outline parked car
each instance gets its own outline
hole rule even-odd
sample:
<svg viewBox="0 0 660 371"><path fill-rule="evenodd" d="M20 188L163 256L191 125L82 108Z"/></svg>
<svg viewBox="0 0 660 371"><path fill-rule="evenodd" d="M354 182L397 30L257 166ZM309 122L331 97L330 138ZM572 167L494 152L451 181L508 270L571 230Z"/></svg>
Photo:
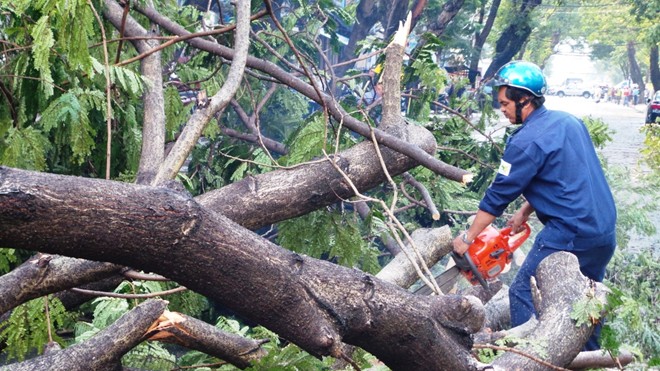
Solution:
<svg viewBox="0 0 660 371"><path fill-rule="evenodd" d="M554 89L554 95L561 97L566 96L582 96L585 98L591 97L591 92L589 88L581 84L570 83L572 84L564 85L560 86Z"/></svg>
<svg viewBox="0 0 660 371"><path fill-rule="evenodd" d="M646 115L646 123L648 124L655 123L660 117L660 90L658 90L648 101Z"/></svg>

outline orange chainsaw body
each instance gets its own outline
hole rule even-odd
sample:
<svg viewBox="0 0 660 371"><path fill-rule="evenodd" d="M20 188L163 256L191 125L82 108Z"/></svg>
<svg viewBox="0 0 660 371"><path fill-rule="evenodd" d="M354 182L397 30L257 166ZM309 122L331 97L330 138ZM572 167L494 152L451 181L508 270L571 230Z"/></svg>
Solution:
<svg viewBox="0 0 660 371"><path fill-rule="evenodd" d="M509 227L498 230L494 227L490 225L478 235L468 249L466 253L472 261L476 270L481 276L482 280L491 280L500 274L511 261L513 256L513 252L524 243L531 233L531 229L527 223L523 223L524 231L518 233L514 235L510 235L511 231ZM473 271L468 269L460 271L471 284L476 285L481 282Z"/></svg>

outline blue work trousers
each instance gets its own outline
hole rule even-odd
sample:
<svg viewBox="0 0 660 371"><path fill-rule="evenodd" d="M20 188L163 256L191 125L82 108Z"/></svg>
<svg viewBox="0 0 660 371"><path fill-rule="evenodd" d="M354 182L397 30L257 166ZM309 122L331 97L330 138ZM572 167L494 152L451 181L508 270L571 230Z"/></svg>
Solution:
<svg viewBox="0 0 660 371"><path fill-rule="evenodd" d="M616 245L615 237L613 233L611 238L600 238L590 249L568 250L562 250L546 246L538 237L510 286L509 293L511 320L512 327L518 326L528 321L532 315L536 315L532 300L530 284L530 277L534 275L538 266L543 259L553 253L561 251L567 251L577 256L582 274L595 281L602 282L605 274L606 267L613 255ZM585 345L584 350L595 350L600 349L598 341L601 326L599 323L594 330L593 334Z"/></svg>

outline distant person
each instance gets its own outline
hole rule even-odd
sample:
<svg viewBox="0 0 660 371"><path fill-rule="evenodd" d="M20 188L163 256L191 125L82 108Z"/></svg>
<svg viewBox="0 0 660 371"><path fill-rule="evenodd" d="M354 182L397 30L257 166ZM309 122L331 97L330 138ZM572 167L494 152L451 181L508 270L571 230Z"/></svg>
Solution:
<svg viewBox="0 0 660 371"><path fill-rule="evenodd" d="M633 99L633 105L638 105L639 103L639 99L640 91L639 87L635 84L636 85L633 85L632 95Z"/></svg>
<svg viewBox="0 0 660 371"><path fill-rule="evenodd" d="M544 107L546 80L540 68L529 62L515 61L502 66L493 79L502 113L513 125L520 125L509 138L496 176L479 205L479 209L469 229L454 239L453 250L462 255L478 235L505 211L508 205L522 195L527 202L506 222L516 233L533 212L545 226L537 235L534 244L510 286L509 295L512 327L519 326L535 315L530 286L530 277L535 275L539 263L553 252L566 251L577 256L582 274L598 282L602 282L606 267L614 252L616 244L615 228L616 210L613 198L588 131L581 120L565 112L549 110ZM598 339L601 326L596 326L594 333L585 346L585 350L599 349Z"/></svg>

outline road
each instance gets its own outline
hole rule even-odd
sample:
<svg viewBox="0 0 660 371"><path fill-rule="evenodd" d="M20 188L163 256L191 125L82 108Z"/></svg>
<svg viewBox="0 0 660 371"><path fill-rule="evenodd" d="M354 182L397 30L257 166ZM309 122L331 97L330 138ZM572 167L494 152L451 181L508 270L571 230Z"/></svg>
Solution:
<svg viewBox="0 0 660 371"><path fill-rule="evenodd" d="M549 109L562 110L581 118L588 116L601 119L606 123L613 132L612 137L613 141L609 143L600 151L610 167L623 167L631 176L631 186L635 185L643 175L649 174L650 170L648 166L640 162L641 157L640 150L643 146L644 135L639 129L644 125L645 105L625 106L607 102L596 103L594 99L587 99L580 97L565 97L547 96L545 105ZM628 246L635 249L651 249L660 254L660 210L656 210L649 215L650 221L659 229L654 236L642 236L632 233ZM616 199L619 208L633 197L642 198L646 195L631 195L628 191L615 192L615 198L621 197L626 199ZM509 122L502 118L494 130L494 134L502 132L501 128Z"/></svg>

